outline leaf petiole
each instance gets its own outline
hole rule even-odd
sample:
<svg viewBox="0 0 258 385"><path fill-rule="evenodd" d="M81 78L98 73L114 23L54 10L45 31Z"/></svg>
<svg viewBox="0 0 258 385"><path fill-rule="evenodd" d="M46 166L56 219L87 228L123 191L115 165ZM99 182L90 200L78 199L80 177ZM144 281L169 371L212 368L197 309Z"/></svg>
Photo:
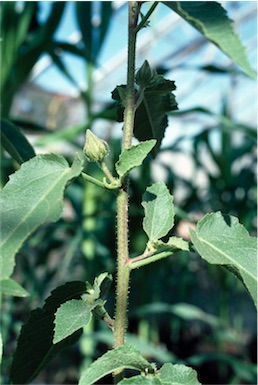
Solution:
<svg viewBox="0 0 258 385"><path fill-rule="evenodd" d="M141 255L137 257L130 259L127 263L128 268L131 270L133 270L157 261L164 258L168 257L173 254L173 251L168 251L170 250L161 252L158 253L153 255L153 251L148 253L144 253Z"/></svg>

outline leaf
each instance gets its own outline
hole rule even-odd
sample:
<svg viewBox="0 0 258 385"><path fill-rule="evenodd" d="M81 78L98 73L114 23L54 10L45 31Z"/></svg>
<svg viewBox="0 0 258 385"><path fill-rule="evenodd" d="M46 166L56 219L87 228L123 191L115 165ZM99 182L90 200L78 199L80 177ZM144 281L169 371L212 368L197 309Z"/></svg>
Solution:
<svg viewBox="0 0 258 385"><path fill-rule="evenodd" d="M127 344L133 346L140 351L140 353L147 359L149 356L153 360L163 363L170 361L176 361L177 357L172 353L163 345L159 345L159 346L155 344L145 340L137 335L127 332L126 337ZM103 343L111 347L113 346L114 340L113 332L109 329L110 330L104 330L91 333L87 334L91 337L96 341ZM138 311L133 314L138 314Z"/></svg>
<svg viewBox="0 0 258 385"><path fill-rule="evenodd" d="M197 251L203 259L212 264L225 265L241 279L249 291L256 306L257 306L257 246L256 239L250 236L248 232L243 225L241 225L236 217L222 215L221 212L206 214L202 220L198 222L196 231L190 230L190 237Z"/></svg>
<svg viewBox="0 0 258 385"><path fill-rule="evenodd" d="M197 378L197 374L195 370L191 368L184 365L172 365L171 363L167 363L162 366L158 373L158 377L160 380L162 385L196 385L200 384L200 383Z"/></svg>
<svg viewBox="0 0 258 385"><path fill-rule="evenodd" d="M250 77L254 78L256 77L256 73L251 67L248 61L245 50L238 36L234 31L232 24L232 20L229 19L225 10L220 4L214 1L210 2L189 1L173 2L169 2L163 1L164 4L177 13L206 37L210 41L217 45L221 51L222 51L243 69Z"/></svg>
<svg viewBox="0 0 258 385"><path fill-rule="evenodd" d="M143 196L143 200L142 204L145 212L145 216L143 222L143 228L148 236L150 241L155 241L166 235L173 226L174 224L174 217L173 196L170 194L168 189L163 181L160 181L147 188Z"/></svg>
<svg viewBox="0 0 258 385"><path fill-rule="evenodd" d="M113 372L122 369L132 369L142 371L148 371L153 374L155 371L154 367L145 359L140 355L139 351L132 346L128 345L123 346L109 351L102 356L90 365L87 369L83 371L81 377L79 381L79 385L89 385L93 384L100 379Z"/></svg>
<svg viewBox="0 0 258 385"><path fill-rule="evenodd" d="M2 364L3 352L3 345L2 334L0 331L0 364Z"/></svg>
<svg viewBox="0 0 258 385"><path fill-rule="evenodd" d="M169 313L177 316L186 321L191 321L195 320L200 321L206 323L212 327L216 327L221 326L220 319L212 315L205 312L200 308L190 304L184 303L179 303L172 305L168 303L156 302L150 304L142 306L136 310L133 314L138 317L142 318L149 314L154 314Z"/></svg>
<svg viewBox="0 0 258 385"><path fill-rule="evenodd" d="M14 280L9 278L10 279L1 280L0 283L0 292L6 295L8 295L18 297L26 297L30 295L24 288L15 281Z"/></svg>
<svg viewBox="0 0 258 385"><path fill-rule="evenodd" d="M82 34L83 41L85 46L85 56L88 61L95 63L109 26L112 14L112 2L101 2L100 6L101 8L101 14L100 21L97 25L93 21L94 6L92 2L88 2L76 2L76 14L78 25Z"/></svg>
<svg viewBox="0 0 258 385"><path fill-rule="evenodd" d="M11 368L10 377L13 384L23 384L31 382L36 376L49 362L56 354L65 348L74 344L80 336L82 331L78 331L64 340L54 345L52 341L54 333L54 315L58 307L63 303L72 299L79 299L87 288L85 282L74 281L65 284L52 291L51 295L47 298L43 307L32 311L28 320L23 326L19 337Z"/></svg>
<svg viewBox="0 0 258 385"><path fill-rule="evenodd" d="M3 98L2 109L3 115L7 116L9 112L13 98L18 89L24 82L40 56L46 51L52 40L53 35L60 22L66 2L54 2L48 17L46 21L42 24L35 23L38 6L38 2L26 2L22 13L17 12L19 11L10 12L3 17L6 21L2 32L3 40L1 47L6 54L2 54L1 57L3 59L4 73L1 89L2 94L6 96ZM30 29L29 37L24 40L23 44L16 44L19 40L20 25L19 21L26 18L27 13L30 13L33 12L33 24ZM18 8L14 2L13 9ZM30 3L33 5L26 5ZM22 28L24 31L24 24Z"/></svg>
<svg viewBox="0 0 258 385"><path fill-rule="evenodd" d="M135 167L140 166L145 158L155 145L156 144L156 140L149 140L147 141L141 142L127 149L124 149L120 155L118 161L115 165L116 170L119 176L122 178L131 170Z"/></svg>
<svg viewBox="0 0 258 385"><path fill-rule="evenodd" d="M82 160L77 156L70 168L64 157L52 154L46 154L44 155L38 155L27 162L23 163L20 169L13 174L8 182L0 193L0 204L2 208L2 226L0 246L0 279L4 279L9 278L13 271L15 262L14 257L22 244L36 228L45 223L56 221L60 218L63 208L63 194L65 186L69 180L79 175L82 169Z"/></svg>
<svg viewBox="0 0 258 385"><path fill-rule="evenodd" d="M136 94L136 99L140 103L135 113L134 136L140 141L144 141L152 139L156 139L157 142L151 153L154 158L156 156L160 148L168 122L167 113L178 109L174 94L172 93L176 88L174 82L166 79L161 75L158 75L156 71L152 70L152 77L149 78L149 84L147 85ZM123 121L123 116L124 106L121 97L126 86L121 85L112 92L112 98L118 102L117 109L117 121ZM149 62L144 62L145 66Z"/></svg>
<svg viewBox="0 0 258 385"><path fill-rule="evenodd" d="M197 375L195 371L191 368L184 365L172 365L171 363L167 363L162 366L160 370L156 372L154 376L153 375L149 376L144 375L136 376L128 379L124 379L118 383L121 385L131 385L135 384L140 385L197 385L201 383L197 379Z"/></svg>
<svg viewBox="0 0 258 385"><path fill-rule="evenodd" d="M1 143L4 149L20 164L28 160L36 155L33 148L26 138L23 134L19 127L13 124L9 121L5 119L1 119L0 125L1 135Z"/></svg>
<svg viewBox="0 0 258 385"><path fill-rule="evenodd" d="M180 250L189 251L189 244L181 238L177 237L170 237L167 243L160 240L152 242L152 246L158 251L163 250L168 250L175 251Z"/></svg>
<svg viewBox="0 0 258 385"><path fill-rule="evenodd" d="M99 301L94 302L91 306L82 300L71 300L62 304L58 309L55 315L55 332L53 341L54 345L72 334L83 327L90 321L91 317L91 312L93 308L97 306Z"/></svg>

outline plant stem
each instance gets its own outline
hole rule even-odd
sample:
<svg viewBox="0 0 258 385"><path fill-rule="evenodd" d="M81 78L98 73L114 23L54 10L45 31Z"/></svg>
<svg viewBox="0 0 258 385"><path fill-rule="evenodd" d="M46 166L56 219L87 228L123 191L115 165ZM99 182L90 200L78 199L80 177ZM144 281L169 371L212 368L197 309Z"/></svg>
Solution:
<svg viewBox="0 0 258 385"><path fill-rule="evenodd" d="M164 251L153 255L146 255L142 254L141 256L130 259L130 261L128 261L128 266L130 270L136 269L149 264L153 262L155 262L161 259L171 256L174 252L172 251Z"/></svg>
<svg viewBox="0 0 258 385"><path fill-rule="evenodd" d="M100 187L105 188L106 188L106 187L103 182L102 182L91 176L83 172L81 174L82 178Z"/></svg>
<svg viewBox="0 0 258 385"><path fill-rule="evenodd" d="M136 35L135 28L137 24L138 18L137 6L137 2L133 1L128 2L128 51L127 74L127 96L125 104L124 121L123 148L127 148L131 146L132 139L133 135L134 119L135 111L135 92L134 85L135 63L136 39Z"/></svg>
<svg viewBox="0 0 258 385"><path fill-rule="evenodd" d="M127 327L127 318L126 314L127 310L127 300L129 288L129 278L130 270L127 265L129 259L128 242L128 179L119 190L117 198L117 277L116 300L116 309L114 329L114 347L116 348L125 344L125 335ZM135 109L135 95L134 84L135 62L136 36L134 29L136 27L138 19L138 13L137 2L133 1L134 2L128 2L128 52L127 75L127 96L125 104L124 121L124 127L122 144L122 148L127 148L131 147L133 134ZM114 378L114 382L117 383L123 378L123 371L116 371Z"/></svg>
<svg viewBox="0 0 258 385"><path fill-rule="evenodd" d="M135 27L135 33L136 33L145 26L145 24L148 20L151 15L157 6L159 2L157 1L155 1L152 5L148 12L146 14L142 19L140 23Z"/></svg>
<svg viewBox="0 0 258 385"><path fill-rule="evenodd" d="M107 166L105 162L103 160L99 165L102 170L106 176L109 180L109 181L114 183L116 182L116 178L114 177L113 176Z"/></svg>

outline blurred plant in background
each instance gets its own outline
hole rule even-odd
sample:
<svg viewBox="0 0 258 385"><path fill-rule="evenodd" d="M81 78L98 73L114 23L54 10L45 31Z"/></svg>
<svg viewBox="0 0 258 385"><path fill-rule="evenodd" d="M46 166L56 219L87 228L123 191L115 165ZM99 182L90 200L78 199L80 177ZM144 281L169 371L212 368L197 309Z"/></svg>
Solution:
<svg viewBox="0 0 258 385"><path fill-rule="evenodd" d="M17 124L35 143L39 152L45 152L54 145L67 149L68 158L81 148L87 128L95 127L96 122L102 121L102 136L111 144L113 165L118 157L120 144L115 133L115 109L113 101L97 109L94 91L94 71L98 65L98 59L114 15L112 2L101 2L98 23L93 22L93 2L76 2L76 19L82 38L75 44L58 41L55 36L67 6L66 2L52 2L50 15L43 24L39 22L40 2L5 2L1 3L2 42L1 47L1 76L2 116ZM256 376L256 314L248 294L236 279L221 269L205 264L192 253L190 263L182 251L179 258L171 257L164 263L157 263L154 270L148 266L144 272L140 270L133 275L129 307L136 310L131 314L128 343L132 341L147 357L161 363L169 361L187 363L197 368L203 383L254 383ZM192 108L171 113L171 121L192 119L196 123L204 116L208 116L212 123L204 123L197 132L182 132L178 138L163 146L154 164L147 159L142 168L132 173L130 219L131 244L136 253L141 253L147 240L141 225L143 213L141 201L145 187L155 181L157 173L161 172L169 188L174 194L178 220L177 235L185 236L184 230L188 225L192 226L207 212L219 210L237 216L252 235L256 232L256 145L254 128L235 120L233 107L228 96L224 101L221 112L217 114L193 100ZM53 288L67 281L90 279L101 271L115 272L114 256L115 252L115 197L94 185L77 180L66 190L66 204L63 216L57 223L44 226L35 232L20 251L14 278L32 295L26 299L4 297L2 305L2 325L3 339L7 342L2 372L4 384L8 375L12 356L21 325L26 320L30 310L42 304ZM11 112L15 97L30 75L32 69L43 54L48 54L63 76L69 79L77 88L85 107L85 121L72 126L53 129L43 126L43 121L29 122L12 116ZM85 330L80 344L57 358L38 376L38 381L47 383L54 378L56 383L74 383L76 376L76 366L88 364L103 351L105 346L112 346L112 335L103 330L101 322L92 320ZM64 52L77 56L84 61L87 84L86 91L80 88L71 69L66 66L62 56ZM17 165L1 148L1 186L6 183L8 175L17 169ZM187 178L178 173L173 164L180 153L188 153L191 165L191 175ZM98 177L99 169L93 164L87 162L88 174ZM222 75L233 79L242 75L225 69ZM210 77L217 76L218 70L214 67L206 67ZM214 131L217 136L216 147L213 142ZM108 303L115 302L111 296Z"/></svg>

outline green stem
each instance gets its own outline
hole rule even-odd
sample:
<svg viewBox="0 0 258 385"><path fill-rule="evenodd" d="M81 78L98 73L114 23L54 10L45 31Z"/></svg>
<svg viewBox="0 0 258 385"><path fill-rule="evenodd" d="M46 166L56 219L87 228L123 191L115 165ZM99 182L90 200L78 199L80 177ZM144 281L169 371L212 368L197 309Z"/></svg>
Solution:
<svg viewBox="0 0 258 385"><path fill-rule="evenodd" d="M116 183L117 181L117 180L111 173L109 169L104 161L102 161L99 165L102 170L111 183Z"/></svg>
<svg viewBox="0 0 258 385"><path fill-rule="evenodd" d="M117 276L116 299L116 310L114 328L114 348L124 345L127 326L127 302L129 287L129 280L130 270L127 265L129 260L128 241L128 179L119 190L117 197ZM135 109L135 93L134 86L135 64L136 34L134 30L138 21L138 13L137 2L128 2L128 52L127 75L127 96L125 104L123 137L122 144L122 148L127 148L131 147L133 134ZM114 378L114 382L117 383L123 378L123 371L116 371Z"/></svg>
<svg viewBox="0 0 258 385"><path fill-rule="evenodd" d="M83 172L81 174L82 178L100 187L106 188L106 187L103 182L100 181L93 177L92 177L89 175Z"/></svg>
<svg viewBox="0 0 258 385"><path fill-rule="evenodd" d="M157 6L159 2L157 1L155 2L154 2L149 10L146 14L142 19L140 23L135 27L135 33L139 32L139 30L143 28L151 15Z"/></svg>
<svg viewBox="0 0 258 385"><path fill-rule="evenodd" d="M138 17L137 6L137 2L133 1L128 2L129 11L128 18L128 51L127 74L127 96L125 104L124 121L123 148L127 148L131 146L132 141L134 124L135 106L135 91L134 86L135 64L136 40L136 35L135 28L137 25Z"/></svg>
<svg viewBox="0 0 258 385"><path fill-rule="evenodd" d="M155 262L161 259L171 256L174 253L171 251L165 251L153 255L151 256L141 256L142 258L137 257L129 260L128 262L128 266L130 270L136 269L149 264L153 262Z"/></svg>

